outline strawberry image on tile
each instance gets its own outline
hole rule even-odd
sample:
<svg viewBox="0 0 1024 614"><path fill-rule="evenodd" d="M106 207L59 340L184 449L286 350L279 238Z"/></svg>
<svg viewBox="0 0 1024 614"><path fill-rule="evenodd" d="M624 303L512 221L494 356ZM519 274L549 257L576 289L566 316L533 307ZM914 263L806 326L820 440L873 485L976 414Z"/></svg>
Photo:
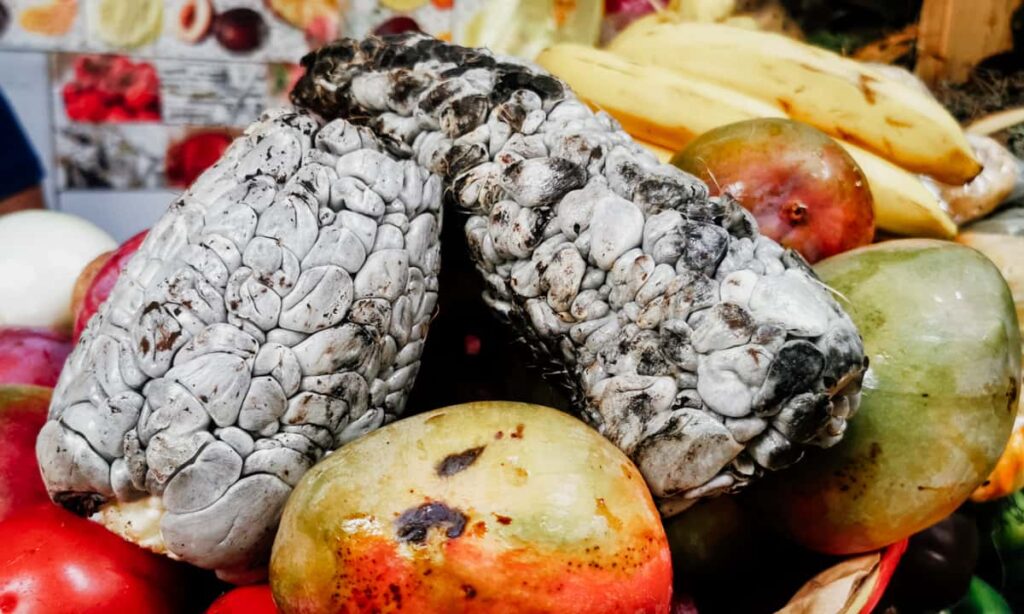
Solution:
<svg viewBox="0 0 1024 614"><path fill-rule="evenodd" d="M76 122L99 123L142 122L155 122L161 120L159 81L154 65L141 61L134 61L125 56L111 55L80 55L74 57L70 77L60 90L68 119Z"/></svg>

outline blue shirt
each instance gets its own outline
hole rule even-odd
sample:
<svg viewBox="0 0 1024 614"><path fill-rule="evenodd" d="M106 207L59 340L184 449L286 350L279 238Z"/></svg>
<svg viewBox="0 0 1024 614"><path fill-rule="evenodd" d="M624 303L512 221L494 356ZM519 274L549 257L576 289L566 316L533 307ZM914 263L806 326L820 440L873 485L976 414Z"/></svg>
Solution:
<svg viewBox="0 0 1024 614"><path fill-rule="evenodd" d="M0 90L0 201L41 183L43 170L37 155L28 140L21 126L3 93Z"/></svg>

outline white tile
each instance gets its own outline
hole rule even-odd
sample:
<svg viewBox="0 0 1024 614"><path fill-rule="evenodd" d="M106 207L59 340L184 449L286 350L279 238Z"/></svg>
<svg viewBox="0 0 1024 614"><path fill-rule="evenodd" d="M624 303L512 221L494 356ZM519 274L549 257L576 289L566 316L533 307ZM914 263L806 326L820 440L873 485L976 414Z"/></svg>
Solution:
<svg viewBox="0 0 1024 614"><path fill-rule="evenodd" d="M178 195L174 191L137 191L133 192L89 191L67 191L61 194L61 210L86 218L107 231L120 243L142 230L151 227Z"/></svg>

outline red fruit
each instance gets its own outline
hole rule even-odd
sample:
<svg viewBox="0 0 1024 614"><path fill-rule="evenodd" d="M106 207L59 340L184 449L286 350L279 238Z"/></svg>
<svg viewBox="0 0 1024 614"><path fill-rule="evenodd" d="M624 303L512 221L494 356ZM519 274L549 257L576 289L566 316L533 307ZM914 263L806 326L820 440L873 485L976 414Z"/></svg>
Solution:
<svg viewBox="0 0 1024 614"><path fill-rule="evenodd" d="M182 187L187 187L204 171L218 160L230 144L232 139L231 135L221 130L211 130L193 133L180 142L170 147L165 157L165 174L167 182L171 185Z"/></svg>
<svg viewBox="0 0 1024 614"><path fill-rule="evenodd" d="M272 597L270 586L265 584L237 588L230 591L220 597L207 609L206 614L276 614L278 611Z"/></svg>
<svg viewBox="0 0 1024 614"><path fill-rule="evenodd" d="M108 107L108 108L102 120L107 123L122 123L132 121L135 119L131 111L120 106Z"/></svg>
<svg viewBox="0 0 1024 614"><path fill-rule="evenodd" d="M405 32L420 32L422 31L417 22L412 18L405 16L395 16L381 23L374 29L373 33L381 36L395 34L399 34Z"/></svg>
<svg viewBox="0 0 1024 614"><path fill-rule="evenodd" d="M79 274L76 280L72 291L71 304L71 309L72 319L76 318L87 292L91 286L96 276L113 254L113 250L101 253L97 256L85 266Z"/></svg>
<svg viewBox="0 0 1024 614"><path fill-rule="evenodd" d="M656 6L655 2L651 0L605 0L605 15L608 24L614 32L620 31L636 20L654 11ZM662 7L665 3L659 3Z"/></svg>
<svg viewBox="0 0 1024 614"><path fill-rule="evenodd" d="M224 12L216 16L213 25L213 32L217 40L225 49L235 52L252 52L261 46L267 34L267 26L261 14L249 8L236 8Z"/></svg>
<svg viewBox="0 0 1024 614"><path fill-rule="evenodd" d="M137 79L133 64L125 58L120 56L115 56L106 66L102 75L96 86L102 92L114 98L119 95Z"/></svg>
<svg viewBox="0 0 1024 614"><path fill-rule="evenodd" d="M78 614L108 614L112 612L167 613L186 611L186 599L194 599L196 572L167 558L146 551L123 540L100 525L74 515L54 505L48 503L25 509L0 524L0 611L22 614L49 614L55 612L74 612Z"/></svg>
<svg viewBox="0 0 1024 614"><path fill-rule="evenodd" d="M68 117L75 121L92 122L119 122L152 120L159 119L159 82L154 66L144 62L135 63L125 56L81 56L74 62L74 80L64 85L63 94Z"/></svg>
<svg viewBox="0 0 1024 614"><path fill-rule="evenodd" d="M105 57L110 60L106 70L108 75L113 75L115 76L133 72L136 66L136 65L128 56L120 55L111 55Z"/></svg>
<svg viewBox="0 0 1024 614"><path fill-rule="evenodd" d="M871 243L874 233L873 198L863 173L846 151L829 137L811 126L785 119L765 118L736 123L711 130L692 142L671 160L673 164L705 181L713 195L728 193L754 214L763 234L800 253L811 263L829 256Z"/></svg>
<svg viewBox="0 0 1024 614"><path fill-rule="evenodd" d="M55 386L64 363L72 348L72 343L67 337L48 330L24 328L0 328L0 384L18 384L51 387Z"/></svg>
<svg viewBox="0 0 1024 614"><path fill-rule="evenodd" d="M147 80L155 86L158 82L158 77L154 65L144 62L140 62L134 65L134 71L138 78Z"/></svg>
<svg viewBox="0 0 1024 614"><path fill-rule="evenodd" d="M605 0L605 15L611 17L625 14L638 17L655 11L656 4L650 0Z"/></svg>
<svg viewBox="0 0 1024 614"><path fill-rule="evenodd" d="M191 44L195 44L203 40L209 33L213 20L214 12L209 0L187 0L180 9L177 32L177 36L182 40Z"/></svg>
<svg viewBox="0 0 1024 614"><path fill-rule="evenodd" d="M73 87L66 86L63 92L66 112L70 120L82 122L97 122L102 120L107 112L106 100L102 94L94 90L83 90Z"/></svg>
<svg viewBox="0 0 1024 614"><path fill-rule="evenodd" d="M124 103L130 109L137 111L148 109L158 110L159 97L158 92L151 84L144 82L139 82L131 85L124 92Z"/></svg>
<svg viewBox="0 0 1024 614"><path fill-rule="evenodd" d="M5 385L0 387L0 440L4 441L0 449L0 522L26 507L42 503L49 504L49 499L41 478L35 452L35 441L40 430L45 422L51 397L51 389L37 386L17 386ZM10 612L4 605L2 590L0 593L0 612Z"/></svg>
<svg viewBox="0 0 1024 614"><path fill-rule="evenodd" d="M121 272L132 255L136 252L148 233L147 229L130 238L117 249L96 273L92 281L85 292L77 308L73 307L75 319L72 339L77 342L88 322L111 292Z"/></svg>
<svg viewBox="0 0 1024 614"><path fill-rule="evenodd" d="M136 114L137 121L159 121L161 118L160 112L151 110L142 110Z"/></svg>
<svg viewBox="0 0 1024 614"><path fill-rule="evenodd" d="M82 55L76 57L74 63L74 81L83 87L92 87L97 85L102 77L106 73L109 62L109 56L97 55Z"/></svg>
<svg viewBox="0 0 1024 614"><path fill-rule="evenodd" d="M305 38L308 44L312 47L320 46L337 38L339 33L340 25L340 20L334 15L326 14L324 15L319 15L310 20L304 29Z"/></svg>

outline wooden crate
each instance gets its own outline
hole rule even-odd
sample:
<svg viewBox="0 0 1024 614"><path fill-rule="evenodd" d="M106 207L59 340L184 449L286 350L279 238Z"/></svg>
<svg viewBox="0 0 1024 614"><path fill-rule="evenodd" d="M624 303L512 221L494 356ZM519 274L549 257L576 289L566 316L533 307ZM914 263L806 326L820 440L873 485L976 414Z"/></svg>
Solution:
<svg viewBox="0 0 1024 614"><path fill-rule="evenodd" d="M975 65L987 58L1013 49L1011 19L1024 0L924 0L917 30L917 56L916 73L929 84L945 81L957 83L965 81Z"/></svg>

